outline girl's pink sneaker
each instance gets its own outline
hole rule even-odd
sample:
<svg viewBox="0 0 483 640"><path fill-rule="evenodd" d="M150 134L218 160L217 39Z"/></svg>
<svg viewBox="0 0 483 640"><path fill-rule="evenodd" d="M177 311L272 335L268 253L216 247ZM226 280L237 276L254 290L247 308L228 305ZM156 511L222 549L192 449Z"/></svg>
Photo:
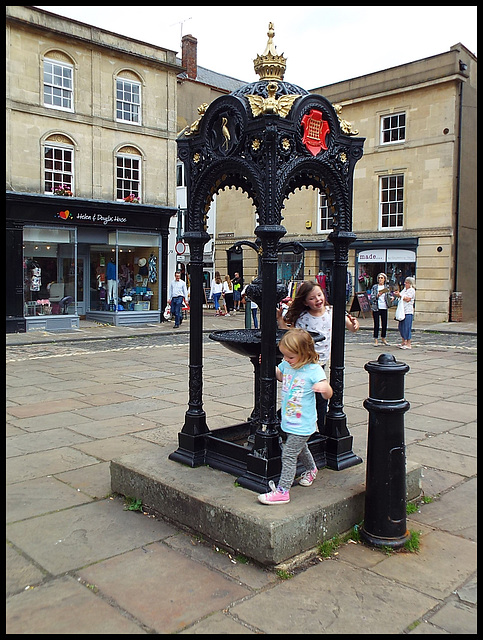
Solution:
<svg viewBox="0 0 483 640"><path fill-rule="evenodd" d="M263 504L282 504L290 502L289 490L284 490L279 487L277 487L273 481L269 481L269 486L271 490L269 493L262 494L258 495L258 500Z"/></svg>
<svg viewBox="0 0 483 640"><path fill-rule="evenodd" d="M299 481L299 485L309 487L307 486L311 486L317 475L317 468L312 469L314 470L304 472L300 478Z"/></svg>

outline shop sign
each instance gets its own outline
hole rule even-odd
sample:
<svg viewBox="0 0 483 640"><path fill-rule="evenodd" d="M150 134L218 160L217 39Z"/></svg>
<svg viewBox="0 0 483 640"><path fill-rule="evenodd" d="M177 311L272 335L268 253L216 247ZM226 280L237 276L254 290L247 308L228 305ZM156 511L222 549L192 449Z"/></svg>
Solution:
<svg viewBox="0 0 483 640"><path fill-rule="evenodd" d="M397 262L412 263L416 262L416 255L414 251L401 249L387 249L387 262Z"/></svg>
<svg viewBox="0 0 483 640"><path fill-rule="evenodd" d="M385 263L386 259L386 250L382 249L377 249L371 250L360 251L358 255L358 263Z"/></svg>
<svg viewBox="0 0 483 640"><path fill-rule="evenodd" d="M98 224L106 225L111 224L126 224L128 220L127 217L115 215L105 215L98 213L72 212L67 209L57 213L56 216L62 220L65 220Z"/></svg>

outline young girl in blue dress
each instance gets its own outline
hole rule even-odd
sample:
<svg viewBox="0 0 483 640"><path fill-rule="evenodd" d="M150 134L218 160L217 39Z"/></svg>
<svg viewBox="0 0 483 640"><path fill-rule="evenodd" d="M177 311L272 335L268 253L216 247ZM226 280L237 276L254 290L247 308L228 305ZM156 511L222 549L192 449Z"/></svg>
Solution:
<svg viewBox="0 0 483 640"><path fill-rule="evenodd" d="M317 474L317 466L306 442L317 429L316 394L321 394L327 401L332 395L332 389L327 380L324 370L319 364L319 357L315 350L313 339L307 331L299 329L291 329L280 339L279 350L285 358L276 369L276 379L282 383L281 404L281 429L288 435L282 450L282 471L277 487L273 481L269 481L271 491L257 497L262 504L284 504L290 501L289 491L295 479L298 458L306 469L299 480L300 486L311 486Z"/></svg>

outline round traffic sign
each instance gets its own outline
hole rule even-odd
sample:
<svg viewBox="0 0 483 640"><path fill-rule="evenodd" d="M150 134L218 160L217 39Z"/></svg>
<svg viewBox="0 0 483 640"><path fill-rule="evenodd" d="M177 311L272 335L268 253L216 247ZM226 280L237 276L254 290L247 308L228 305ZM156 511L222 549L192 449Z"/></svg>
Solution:
<svg viewBox="0 0 483 640"><path fill-rule="evenodd" d="M175 250L177 254L177 255L181 255L185 253L186 249L186 244L182 241L178 241L175 246Z"/></svg>

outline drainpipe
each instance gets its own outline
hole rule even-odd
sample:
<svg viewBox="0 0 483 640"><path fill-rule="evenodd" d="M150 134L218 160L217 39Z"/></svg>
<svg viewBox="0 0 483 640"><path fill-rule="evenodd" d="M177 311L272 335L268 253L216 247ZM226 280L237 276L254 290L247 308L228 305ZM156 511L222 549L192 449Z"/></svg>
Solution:
<svg viewBox="0 0 483 640"><path fill-rule="evenodd" d="M460 185L461 181L460 176L461 167L462 127L462 113L463 91L463 81L460 81L459 94L459 102L458 115L459 119L458 126L457 155L456 195L455 226L454 274L453 285L453 292L458 291L458 284L457 280L458 272L459 227L460 207Z"/></svg>

